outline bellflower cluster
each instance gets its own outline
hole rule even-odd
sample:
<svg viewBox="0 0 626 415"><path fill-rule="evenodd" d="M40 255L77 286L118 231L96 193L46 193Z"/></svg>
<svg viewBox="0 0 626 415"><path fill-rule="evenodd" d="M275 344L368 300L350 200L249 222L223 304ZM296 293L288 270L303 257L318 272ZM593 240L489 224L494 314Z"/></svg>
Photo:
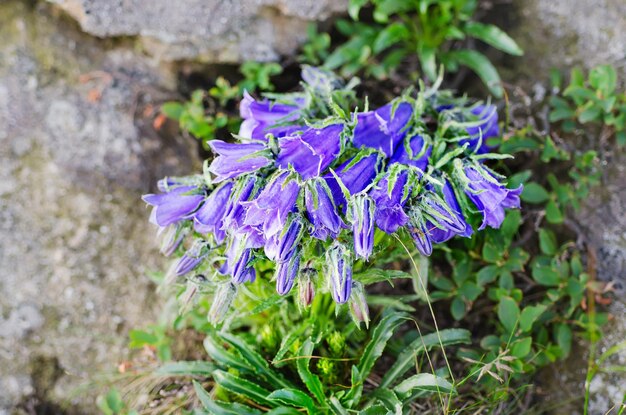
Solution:
<svg viewBox="0 0 626 415"><path fill-rule="evenodd" d="M210 145L215 155L202 175L183 178L168 178L159 182L160 193L144 196L144 201L153 207L151 219L163 236L162 252L168 256L179 250L184 253L173 268L174 277L202 271L221 286L216 292L228 292L229 299L214 307L212 319L217 321L225 303L230 304L234 286L257 279L256 262L266 260L274 262L276 291L281 295L289 294L296 284L302 306L310 305L317 292L329 291L337 304L349 303L353 314L365 322L367 309L361 283L353 280L354 261L369 261L376 255L375 232L403 233L412 237L419 253L430 256L434 246L456 236L469 237L475 229L498 228L503 221L506 208L518 208L521 188L507 189L503 178L484 164L494 149L485 140L499 136L497 108L492 105L467 106L463 100L456 100L447 93L431 89L406 94L373 110L356 106L354 91L332 74L307 66L303 70L303 93L273 94L272 99L257 100L246 93L240 105L242 125L232 141L213 140Z"/></svg>

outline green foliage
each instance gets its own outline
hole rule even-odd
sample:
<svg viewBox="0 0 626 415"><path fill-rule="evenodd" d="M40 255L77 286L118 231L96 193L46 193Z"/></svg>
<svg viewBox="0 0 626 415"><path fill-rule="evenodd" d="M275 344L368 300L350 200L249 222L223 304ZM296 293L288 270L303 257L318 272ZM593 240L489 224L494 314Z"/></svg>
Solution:
<svg viewBox="0 0 626 415"><path fill-rule="evenodd" d="M304 46L301 60L315 65L322 61L327 69L338 69L346 77L361 72L379 79L385 79L409 57L417 56L422 72L432 81L436 81L438 65L443 65L449 72L456 72L460 66L466 66L476 73L495 96L502 97L502 89L498 73L487 57L478 51L464 48L470 38L479 40L506 53L517 56L522 55L522 51L512 38L496 26L480 23L472 20L476 7L476 0L446 0L442 1L422 0L405 1L389 0L350 0L349 11L352 21L339 20L336 25L337 30L348 39L328 54L328 39L313 32L309 34L309 42ZM367 5L373 6L373 23L364 23L359 21L360 10Z"/></svg>
<svg viewBox="0 0 626 415"><path fill-rule="evenodd" d="M551 102L550 122L561 122L562 129L566 132L572 131L579 125L591 125L601 128L600 134L602 139L608 139L614 137L618 144L623 147L626 143L626 94L617 90L617 75L615 69L609 65L601 65L591 69L586 80L582 71L577 68L572 70L569 84L563 91L562 96L552 96ZM553 86L560 88L562 83L559 75L553 75Z"/></svg>
<svg viewBox="0 0 626 415"><path fill-rule="evenodd" d="M96 403L99 410L105 415L138 415L138 412L134 410L129 410L124 402L120 393L117 389L113 388L105 395L98 396Z"/></svg>
<svg viewBox="0 0 626 415"><path fill-rule="evenodd" d="M240 67L240 73L244 76L237 84L233 85L223 77L218 77L215 81L215 85L207 91L197 90L192 93L189 101L183 103L175 102L168 102L162 105L161 110L164 115L179 122L180 128L200 140L205 149L209 149L208 142L214 139L220 130L224 129L232 133L236 132L241 122L238 113L228 112L226 108L234 105L235 101L242 97L244 91L252 92L259 91L273 91L274 87L270 77L282 74L282 67L277 63L262 63L249 61L244 63Z"/></svg>

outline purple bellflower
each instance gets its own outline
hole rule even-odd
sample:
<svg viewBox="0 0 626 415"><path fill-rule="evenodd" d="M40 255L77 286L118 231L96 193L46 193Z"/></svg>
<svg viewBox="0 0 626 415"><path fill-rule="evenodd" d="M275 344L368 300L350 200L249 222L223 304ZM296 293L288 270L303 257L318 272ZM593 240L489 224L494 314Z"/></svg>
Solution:
<svg viewBox="0 0 626 415"><path fill-rule="evenodd" d="M276 162L279 167L286 169L291 165L305 180L314 177L318 177L338 156L341 148L340 141L340 136L344 126L340 124L334 124L321 129L309 128L300 135L289 136L280 138L279 143L280 150L277 157Z"/></svg>
<svg viewBox="0 0 626 415"><path fill-rule="evenodd" d="M185 237L189 232L190 228L179 222L178 224L171 224L166 227L160 227L157 235L161 237L161 243L160 252L167 257L171 256L176 250L180 245Z"/></svg>
<svg viewBox="0 0 626 415"><path fill-rule="evenodd" d="M178 261L175 267L174 271L177 276L181 276L190 272L199 266L207 256L209 251L206 242L202 240L196 240L191 247Z"/></svg>
<svg viewBox="0 0 626 415"><path fill-rule="evenodd" d="M347 188L351 195L361 192L374 180L379 171L380 161L380 157L378 153L374 152L366 155L358 155L346 161L335 169L335 173L340 179L343 185ZM340 186L332 173L328 173L324 177L332 193L334 201L337 206L345 205L346 201Z"/></svg>
<svg viewBox="0 0 626 415"><path fill-rule="evenodd" d="M481 154L487 153L493 150L493 147L486 144L487 139L499 136L500 132L498 124L498 118L497 107L493 105L479 105L471 110L471 113L479 117L481 123L476 126L467 127L465 131L470 135L470 139L461 141L460 144L470 143L469 144L470 149L475 149L476 153ZM479 142L481 143L480 147L476 148Z"/></svg>
<svg viewBox="0 0 626 415"><path fill-rule="evenodd" d="M296 201L300 190L299 184L294 179L290 178L290 172L286 171L279 171L270 181L257 197L258 198L245 202L240 202L248 209L243 224L259 228L263 233L265 238L269 238L276 234L284 228L288 214L294 210Z"/></svg>
<svg viewBox="0 0 626 415"><path fill-rule="evenodd" d="M194 213L194 228L198 233L205 234L212 233L216 243L219 244L223 241L226 235L224 230L222 230L222 222L225 212L225 208L229 199L233 185L232 181L223 184L213 191L206 199L203 205Z"/></svg>
<svg viewBox="0 0 626 415"><path fill-rule="evenodd" d="M314 179L307 182L305 189L305 204L308 217L313 226L311 235L318 239L325 240L330 236L335 239L343 228L348 228L341 218L333 201L331 190L324 179Z"/></svg>
<svg viewBox="0 0 626 415"><path fill-rule="evenodd" d="M298 248L298 244L301 240L304 227L302 220L295 215L291 215L284 229L279 233L268 239L265 245L265 252L268 257L278 263L281 263L289 260L296 252Z"/></svg>
<svg viewBox="0 0 626 415"><path fill-rule="evenodd" d="M277 264L276 279L276 290L279 295L286 295L293 287L295 279L298 274L300 263L300 254L298 253L291 256L288 260Z"/></svg>
<svg viewBox="0 0 626 415"><path fill-rule="evenodd" d="M237 231L244 226L245 209L242 203L249 200L256 195L258 184L260 180L256 175L248 175L239 179L232 189L232 193L224 209L223 230L230 230Z"/></svg>
<svg viewBox="0 0 626 415"><path fill-rule="evenodd" d="M354 130L353 145L358 148L364 146L379 150L383 152L389 157L394 153L396 147L404 138L406 134L406 127L412 115L413 110L409 103L403 102L396 106L395 113L392 114L393 103L390 103L374 111L363 113L357 115L357 124Z"/></svg>
<svg viewBox="0 0 626 415"><path fill-rule="evenodd" d="M217 176L214 180L215 183L228 179L237 177L245 173L253 172L270 164L271 160L266 155L268 152L266 145L260 142L246 143L229 143L219 140L213 140L208 142L212 150L217 156L210 165L209 171Z"/></svg>
<svg viewBox="0 0 626 415"><path fill-rule="evenodd" d="M407 143L398 146L389 161L390 164L399 163L415 167L424 172L428 166L429 158L432 152L432 148L430 146L424 149L425 143L423 137L419 135L417 135L410 138Z"/></svg>
<svg viewBox="0 0 626 415"><path fill-rule="evenodd" d="M445 230L438 227L430 223L427 224L432 242L437 243L442 243L450 239L454 236L457 235L465 237L470 237L473 232L472 227L466 222L459 204L455 195L454 190L450 182L446 180L442 190L444 200L453 213L461 224L463 224L463 230L459 232L449 228Z"/></svg>
<svg viewBox="0 0 626 415"><path fill-rule="evenodd" d="M489 172L490 179L484 176L472 167L467 167L464 171L469 183L465 192L470 199L481 213L483 217L483 221L481 225L478 229L483 230L487 225L496 229L500 227L505 217L505 208L520 208L520 202L519 196L523 189L522 185L515 189L509 189L499 183Z"/></svg>
<svg viewBox="0 0 626 415"><path fill-rule="evenodd" d="M167 193L155 194L148 194L141 197L145 202L153 207L150 219L151 222L161 227L165 227L169 225L180 221L187 218L197 209L204 199L204 195L192 193L199 188L196 186L182 186L174 188Z"/></svg>
<svg viewBox="0 0 626 415"><path fill-rule="evenodd" d="M375 188L370 191L370 195L373 199L376 205L375 220L379 228L385 232L390 233L394 233L401 227L408 223L409 218L404 210L404 206L407 200L411 190L407 185L409 173L403 169L395 178L395 182L392 184L391 191L389 191L389 182L390 176L389 174L380 181Z"/></svg>
<svg viewBox="0 0 626 415"><path fill-rule="evenodd" d="M367 260L373 251L375 225L374 221L375 213L375 204L372 198L365 194L358 194L351 199L348 209L348 218L352 225L354 240L354 249L356 256Z"/></svg>
<svg viewBox="0 0 626 415"><path fill-rule="evenodd" d="M299 118L299 113L300 107L304 104L303 100L296 101L294 105L272 102L266 99L262 101L257 101L246 91L244 91L244 97L240 104L240 114L243 121L240 127L239 134L240 137L259 140L266 140L266 135L270 133L277 137L281 137L302 129L302 127L297 125L279 125L295 121Z"/></svg>
<svg viewBox="0 0 626 415"><path fill-rule="evenodd" d="M326 260L327 270L330 282L330 290L333 298L336 303L341 304L347 302L350 297L352 286L352 263L349 250L343 245L336 241L326 253Z"/></svg>

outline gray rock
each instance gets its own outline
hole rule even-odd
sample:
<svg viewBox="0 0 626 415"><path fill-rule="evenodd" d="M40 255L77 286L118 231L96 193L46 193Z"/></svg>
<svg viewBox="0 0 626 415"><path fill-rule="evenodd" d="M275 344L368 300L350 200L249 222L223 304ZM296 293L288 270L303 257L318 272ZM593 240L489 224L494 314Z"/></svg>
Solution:
<svg viewBox="0 0 626 415"><path fill-rule="evenodd" d="M148 52L161 60L193 59L208 62L236 62L246 60L276 60L280 55L292 53L306 38L306 27L309 22L327 18L334 13L343 12L347 9L347 0L182 0L178 1L152 0L148 8L143 0L120 1L116 0L47 0L60 6L77 20L85 32L101 37L122 36L139 36L143 46Z"/></svg>
<svg viewBox="0 0 626 415"><path fill-rule="evenodd" d="M0 391L0 412L11 413L13 408L33 393L41 400L79 406L86 414L95 412L94 395L101 391L93 386L77 395L76 388L94 379L97 373L110 373L126 355L127 330L153 323L160 303L145 273L166 267L154 241L154 230L146 221L148 213L139 197L162 175L185 174L198 169L195 143L151 128L157 104L173 97L171 77L150 61L123 46L114 46L82 34L66 20L56 18L47 5L30 8L23 1L0 2L0 177Z"/></svg>
<svg viewBox="0 0 626 415"><path fill-rule="evenodd" d="M551 1L533 0L514 0L514 7L517 11L516 27L511 29L513 36L527 53L508 76L516 84L526 81L527 89L533 88L538 80L547 80L550 68L563 70L576 66L588 69L596 65L610 63L617 68L622 86L626 85L626 4L623 0L555 0ZM584 236L597 253L597 279L615 283L616 301L607 308L614 318L604 329L605 335L598 347L599 354L626 339L626 303L624 295L626 291L626 219L623 214L626 209L626 153L614 144L606 156L602 184L593 189L576 218ZM543 386L546 399L559 405L554 413L582 414L587 351L582 343L568 360L544 372ZM599 373L592 382L590 388L591 395L589 413L595 414L607 413L613 406L621 403L625 393L626 375L618 373ZM611 359L612 365L623 365L626 360L626 352L622 352ZM582 145L597 149L598 143L592 141ZM594 140L595 136L589 133L589 139Z"/></svg>

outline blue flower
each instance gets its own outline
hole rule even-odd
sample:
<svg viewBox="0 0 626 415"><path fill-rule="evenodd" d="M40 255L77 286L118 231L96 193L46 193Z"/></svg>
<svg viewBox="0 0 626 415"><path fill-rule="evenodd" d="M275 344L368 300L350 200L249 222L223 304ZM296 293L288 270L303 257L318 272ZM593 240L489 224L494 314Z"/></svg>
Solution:
<svg viewBox="0 0 626 415"><path fill-rule="evenodd" d="M326 261L327 271L330 282L330 290L333 298L336 303L341 304L347 302L350 297L352 286L352 263L349 251L341 244L336 241L326 253Z"/></svg>
<svg viewBox="0 0 626 415"><path fill-rule="evenodd" d="M287 261L295 254L298 248L298 245L302 237L302 233L304 226L301 219L295 215L291 215L284 229L279 233L268 239L265 245L265 252L268 257L269 258L279 263Z"/></svg>
<svg viewBox="0 0 626 415"><path fill-rule="evenodd" d="M208 255L208 248L206 242L201 240L196 240L189 250L187 250L183 256L178 260L174 269L175 275L180 276L187 274L199 266Z"/></svg>
<svg viewBox="0 0 626 415"><path fill-rule="evenodd" d="M293 287L295 279L298 274L300 263L300 254L298 253L292 256L286 261L280 262L277 264L276 281L276 290L279 295L286 295Z"/></svg>
<svg viewBox="0 0 626 415"><path fill-rule="evenodd" d="M425 143L423 137L420 135L416 135L407 140L407 142L403 145L399 145L396 149L389 161L389 164L398 163L415 167L424 172L428 165L430 156L432 152L432 148L430 146L425 149Z"/></svg>
<svg viewBox="0 0 626 415"><path fill-rule="evenodd" d="M298 100L292 104L278 103L270 101L266 99L260 102L256 101L247 91L244 91L244 97L240 104L240 114L243 119L239 132L240 137L259 140L266 140L266 135L270 133L277 137L288 135L303 129L303 127L296 125L283 125L296 121L299 117L299 111L304 104L304 100Z"/></svg>
<svg viewBox="0 0 626 415"><path fill-rule="evenodd" d="M454 236L457 235L465 237L470 237L473 232L472 228L466 221L463 215L452 186L450 182L447 179L442 189L443 197L448 206L461 224L463 228L460 232L449 228L445 230L438 227L429 222L427 226L429 230L431 240L435 243L442 243L450 239Z"/></svg>
<svg viewBox="0 0 626 415"><path fill-rule="evenodd" d="M379 182L375 188L370 191L370 195L373 199L376 205L375 218L377 226L386 233L394 233L401 227L408 223L409 218L404 210L405 205L411 192L411 188L407 185L409 173L405 170L401 170L394 178L389 173ZM391 190L389 190L389 180L392 179Z"/></svg>
<svg viewBox="0 0 626 415"><path fill-rule="evenodd" d="M330 236L335 239L343 228L348 228L341 218L333 201L331 190L324 179L314 179L307 182L305 189L305 204L307 212L307 216L312 224L313 228L311 235L318 239L325 240Z"/></svg>
<svg viewBox="0 0 626 415"><path fill-rule="evenodd" d="M383 152L389 157L393 154L398 143L403 140L407 132L406 127L412 115L413 111L411 105L403 101L396 107L392 117L392 112L393 104L390 103L374 111L362 113L357 115L357 124L354 130L353 145L358 148L364 146L379 150Z"/></svg>
<svg viewBox="0 0 626 415"><path fill-rule="evenodd" d="M255 196L258 190L258 184L260 180L256 175L249 175L240 178L234 186L231 195L226 204L224 210L223 225L222 230L239 231L244 225L246 210L242 203L248 201Z"/></svg>
<svg viewBox="0 0 626 415"><path fill-rule="evenodd" d="M196 186L179 186L166 193L156 194L148 194L141 197L144 201L153 207L150 219L151 222L161 227L165 227L172 224L188 218L197 209L206 196L197 193L198 189Z"/></svg>
<svg viewBox="0 0 626 415"><path fill-rule="evenodd" d="M373 249L375 226L374 220L375 214L375 204L372 198L364 194L359 194L351 199L348 210L348 218L352 224L354 240L354 248L356 256L367 260L372 253Z"/></svg>
<svg viewBox="0 0 626 415"><path fill-rule="evenodd" d="M346 161L336 168L335 172L352 196L353 195L362 191L374 180L379 171L380 161L380 156L377 152L372 153L371 150L360 154ZM340 206L346 203L343 193L336 179L332 173L328 173L324 177L332 193L336 205Z"/></svg>
<svg viewBox="0 0 626 415"><path fill-rule="evenodd" d="M257 228L264 233L265 238L269 238L276 234L284 228L288 214L294 210L300 187L298 183L291 176L290 172L286 171L278 171L261 192L256 199L245 202L241 202L247 209L246 216L244 220L244 224Z"/></svg>
<svg viewBox="0 0 626 415"><path fill-rule="evenodd" d="M461 145L468 143L471 149L474 149L477 154L489 153L494 148L486 144L487 139L499 136L500 134L498 123L498 118L497 107L493 105L479 105L471 110L471 113L479 117L480 122L479 125L465 128L470 137L470 139L460 141ZM482 144L477 148L479 142Z"/></svg>
<svg viewBox="0 0 626 415"><path fill-rule="evenodd" d="M465 191L467 195L481 213L483 217L483 221L478 230L484 229L487 225L496 229L500 227L505 217L505 208L520 208L520 202L519 196L523 189L522 185L515 189L508 189L497 181L490 173L482 174L472 167L466 167L464 171L469 182Z"/></svg>
<svg viewBox="0 0 626 415"><path fill-rule="evenodd" d="M217 156L210 165L209 171L217 176L214 180L215 183L228 179L237 177L245 173L253 172L270 164L271 160L266 156L268 152L265 143L229 143L219 140L213 140L209 142L210 147Z"/></svg>
<svg viewBox="0 0 626 415"><path fill-rule="evenodd" d="M337 157L341 149L340 142L340 135L343 130L343 125L339 124L334 124L321 129L309 128L300 135L295 135L279 138L279 145L280 149L275 163L281 168L286 169L291 166L305 179L319 176Z"/></svg>
<svg viewBox="0 0 626 415"><path fill-rule="evenodd" d="M216 243L219 244L223 241L226 235L222 227L222 222L225 212L225 208L230 196L233 185L231 181L223 184L216 189L205 199L204 204L194 213L194 228L198 233L205 234L213 234Z"/></svg>

